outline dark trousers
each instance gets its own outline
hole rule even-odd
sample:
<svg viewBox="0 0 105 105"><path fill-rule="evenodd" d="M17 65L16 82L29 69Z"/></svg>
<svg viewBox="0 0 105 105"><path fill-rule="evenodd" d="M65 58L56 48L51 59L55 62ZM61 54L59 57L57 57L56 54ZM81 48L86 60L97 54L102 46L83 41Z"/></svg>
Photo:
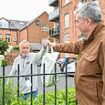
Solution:
<svg viewBox="0 0 105 105"><path fill-rule="evenodd" d="M37 97L38 93L38 90L35 91L27 93L26 92L23 96L23 98L26 100L29 96L30 98L32 93L32 98L33 98Z"/></svg>

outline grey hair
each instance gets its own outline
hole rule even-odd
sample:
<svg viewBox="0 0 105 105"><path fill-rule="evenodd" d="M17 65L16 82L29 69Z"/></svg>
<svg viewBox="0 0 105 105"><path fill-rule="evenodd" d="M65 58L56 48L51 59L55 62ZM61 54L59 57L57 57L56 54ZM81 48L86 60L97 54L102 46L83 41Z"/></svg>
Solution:
<svg viewBox="0 0 105 105"><path fill-rule="evenodd" d="M20 47L26 43L30 45L30 43L26 40L24 40L19 43L19 47Z"/></svg>
<svg viewBox="0 0 105 105"><path fill-rule="evenodd" d="M80 15L79 16L83 18L84 19L89 18L90 19L95 23L99 23L101 20L101 13L99 4L95 2L86 2L88 3L83 3L82 6L78 7L76 11L74 12Z"/></svg>

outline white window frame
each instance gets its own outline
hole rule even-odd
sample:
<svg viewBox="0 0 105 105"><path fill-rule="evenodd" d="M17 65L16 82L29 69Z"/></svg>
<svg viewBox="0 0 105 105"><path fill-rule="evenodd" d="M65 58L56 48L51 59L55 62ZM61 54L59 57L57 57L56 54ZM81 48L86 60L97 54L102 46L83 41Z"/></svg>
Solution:
<svg viewBox="0 0 105 105"><path fill-rule="evenodd" d="M69 13L67 13L66 15L65 13L64 20L64 27L67 28L69 27L69 21L70 21L69 17Z"/></svg>
<svg viewBox="0 0 105 105"><path fill-rule="evenodd" d="M10 34L6 34L6 41L9 43L11 43L11 35Z"/></svg>
<svg viewBox="0 0 105 105"><path fill-rule="evenodd" d="M67 4L72 0L64 0L64 4L66 5Z"/></svg>
<svg viewBox="0 0 105 105"><path fill-rule="evenodd" d="M3 24L2 26L2 22L0 22L0 28L2 28Z"/></svg>
<svg viewBox="0 0 105 105"><path fill-rule="evenodd" d="M18 41L17 40L17 34L15 32L14 37L14 42Z"/></svg>
<svg viewBox="0 0 105 105"><path fill-rule="evenodd" d="M48 25L44 25L42 26L41 27L41 31L48 32L49 32L49 28Z"/></svg>
<svg viewBox="0 0 105 105"><path fill-rule="evenodd" d="M2 39L2 34L0 32L0 39Z"/></svg>
<svg viewBox="0 0 105 105"><path fill-rule="evenodd" d="M64 38L64 42L69 42L70 38L70 37L69 33L65 33Z"/></svg>

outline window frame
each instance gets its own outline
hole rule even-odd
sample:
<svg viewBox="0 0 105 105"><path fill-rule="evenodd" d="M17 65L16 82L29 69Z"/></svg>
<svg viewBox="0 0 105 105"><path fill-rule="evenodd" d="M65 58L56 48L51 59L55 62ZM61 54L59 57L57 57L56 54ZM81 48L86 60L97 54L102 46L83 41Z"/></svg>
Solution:
<svg viewBox="0 0 105 105"><path fill-rule="evenodd" d="M64 16L64 28L68 28L70 23L69 13L66 13Z"/></svg>

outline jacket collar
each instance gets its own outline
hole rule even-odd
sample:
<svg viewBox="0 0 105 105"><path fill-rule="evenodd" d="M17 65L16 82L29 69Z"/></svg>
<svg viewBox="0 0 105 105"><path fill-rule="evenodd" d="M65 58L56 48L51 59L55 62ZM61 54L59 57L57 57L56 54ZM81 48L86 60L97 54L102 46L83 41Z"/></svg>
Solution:
<svg viewBox="0 0 105 105"><path fill-rule="evenodd" d="M94 39L101 28L105 26L102 24L98 24L100 25L97 25L91 33L88 39L84 41L84 45L88 44L88 43Z"/></svg>

